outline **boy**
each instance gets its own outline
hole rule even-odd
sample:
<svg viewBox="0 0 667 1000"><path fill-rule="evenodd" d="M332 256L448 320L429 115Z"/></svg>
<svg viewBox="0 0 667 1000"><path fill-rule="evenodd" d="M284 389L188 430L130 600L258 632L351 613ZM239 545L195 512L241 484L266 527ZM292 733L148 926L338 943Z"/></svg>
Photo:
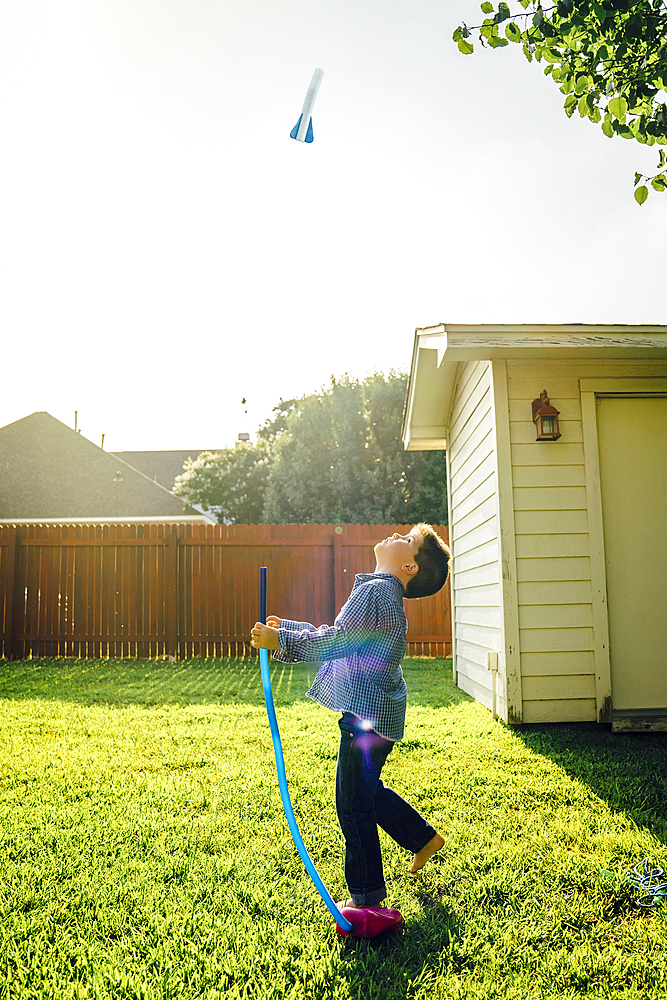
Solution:
<svg viewBox="0 0 667 1000"><path fill-rule="evenodd" d="M351 594L331 628L269 617L265 626L257 622L251 632L251 645L273 651L274 658L283 662L324 661L307 696L343 715L339 721L341 735L336 774L336 809L345 841L345 876L351 898L339 906L360 908L376 907L386 896L377 824L414 856L409 872L417 872L444 843L443 837L411 806L380 780L381 769L395 742L403 738L407 688L399 665L406 651L407 624L402 598L419 598L439 592L448 577L450 551L430 525L418 524L406 535L396 533L375 545L376 568L373 574L358 574Z"/></svg>

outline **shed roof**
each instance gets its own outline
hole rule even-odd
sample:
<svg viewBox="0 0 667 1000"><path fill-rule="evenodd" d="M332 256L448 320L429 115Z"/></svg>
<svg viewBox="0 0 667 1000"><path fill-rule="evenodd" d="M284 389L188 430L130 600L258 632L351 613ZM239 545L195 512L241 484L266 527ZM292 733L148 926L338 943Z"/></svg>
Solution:
<svg viewBox="0 0 667 1000"><path fill-rule="evenodd" d="M0 428L0 521L49 520L140 520L149 519L210 521L207 517L197 514L184 501L113 454L106 452L43 410Z"/></svg>
<svg viewBox="0 0 667 1000"><path fill-rule="evenodd" d="M435 326L416 329L403 421L402 437L406 450L433 450L446 448L446 425L456 380L457 364L473 360L515 359L648 358L667 358L667 325L519 324L496 324L468 325L443 323Z"/></svg>

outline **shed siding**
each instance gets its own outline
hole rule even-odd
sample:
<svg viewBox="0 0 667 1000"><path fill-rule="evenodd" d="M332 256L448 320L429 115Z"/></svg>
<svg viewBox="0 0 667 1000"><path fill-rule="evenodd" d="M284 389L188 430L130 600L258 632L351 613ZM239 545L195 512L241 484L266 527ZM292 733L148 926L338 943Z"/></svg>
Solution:
<svg viewBox="0 0 667 1000"><path fill-rule="evenodd" d="M495 462L494 455L495 437L489 363L471 362L462 366L455 393L448 438L451 492L450 535L454 555L452 581L457 682L462 689L488 707L492 706L491 675L487 668L487 651L502 651L502 633ZM504 685L498 683L497 710L499 715L504 716Z"/></svg>
<svg viewBox="0 0 667 1000"><path fill-rule="evenodd" d="M596 704L590 554L579 378L646 377L667 374L667 362L607 360L509 361L507 365L517 561L523 711L523 722L596 721ZM530 403L546 387L552 404L560 411L561 439L557 442L536 443Z"/></svg>

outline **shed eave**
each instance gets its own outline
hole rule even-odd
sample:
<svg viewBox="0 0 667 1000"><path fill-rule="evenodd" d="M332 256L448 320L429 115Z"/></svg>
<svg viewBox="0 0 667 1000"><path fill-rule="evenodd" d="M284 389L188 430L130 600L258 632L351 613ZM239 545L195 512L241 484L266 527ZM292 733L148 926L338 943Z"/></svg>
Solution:
<svg viewBox="0 0 667 1000"><path fill-rule="evenodd" d="M667 359L667 325L596 325L578 324L528 325L477 325L439 324L435 326L416 329L403 421L402 438L406 450L429 450L446 448L447 429L458 364L470 361L584 359Z"/></svg>
<svg viewBox="0 0 667 1000"><path fill-rule="evenodd" d="M605 358L667 358L667 326L603 326L580 325L506 326L465 326L443 325L444 344L440 344L441 357L446 356L448 361L460 361L526 358L546 360L557 359ZM437 347L432 338L429 346Z"/></svg>
<svg viewBox="0 0 667 1000"><path fill-rule="evenodd" d="M412 359L403 418L402 437L405 449L409 451L442 450L446 448L447 424L449 405L456 375L457 363L442 362L446 344L446 336L444 324L416 330Z"/></svg>

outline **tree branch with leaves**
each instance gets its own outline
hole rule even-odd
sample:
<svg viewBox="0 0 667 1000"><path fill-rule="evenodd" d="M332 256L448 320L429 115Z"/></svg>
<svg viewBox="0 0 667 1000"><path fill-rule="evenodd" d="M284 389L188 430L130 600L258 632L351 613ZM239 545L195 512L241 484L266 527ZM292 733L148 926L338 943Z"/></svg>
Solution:
<svg viewBox="0 0 667 1000"><path fill-rule="evenodd" d="M527 61L545 62L544 73L551 76L565 97L564 110L570 118L575 112L599 126L608 138L618 136L648 145L667 145L667 5L661 0L560 0L553 7L543 8L540 0L518 0L524 11L512 13L507 3L499 2L497 6L486 0L480 6L486 17L481 25L469 28L464 22L455 29L453 37L463 55L473 53L472 32L477 32L481 45L495 48L507 46L510 42L521 44ZM647 200L650 185L658 193L667 189L667 176L663 170L666 162L664 150L660 149L656 174L648 176L635 172L635 199L641 205Z"/></svg>

